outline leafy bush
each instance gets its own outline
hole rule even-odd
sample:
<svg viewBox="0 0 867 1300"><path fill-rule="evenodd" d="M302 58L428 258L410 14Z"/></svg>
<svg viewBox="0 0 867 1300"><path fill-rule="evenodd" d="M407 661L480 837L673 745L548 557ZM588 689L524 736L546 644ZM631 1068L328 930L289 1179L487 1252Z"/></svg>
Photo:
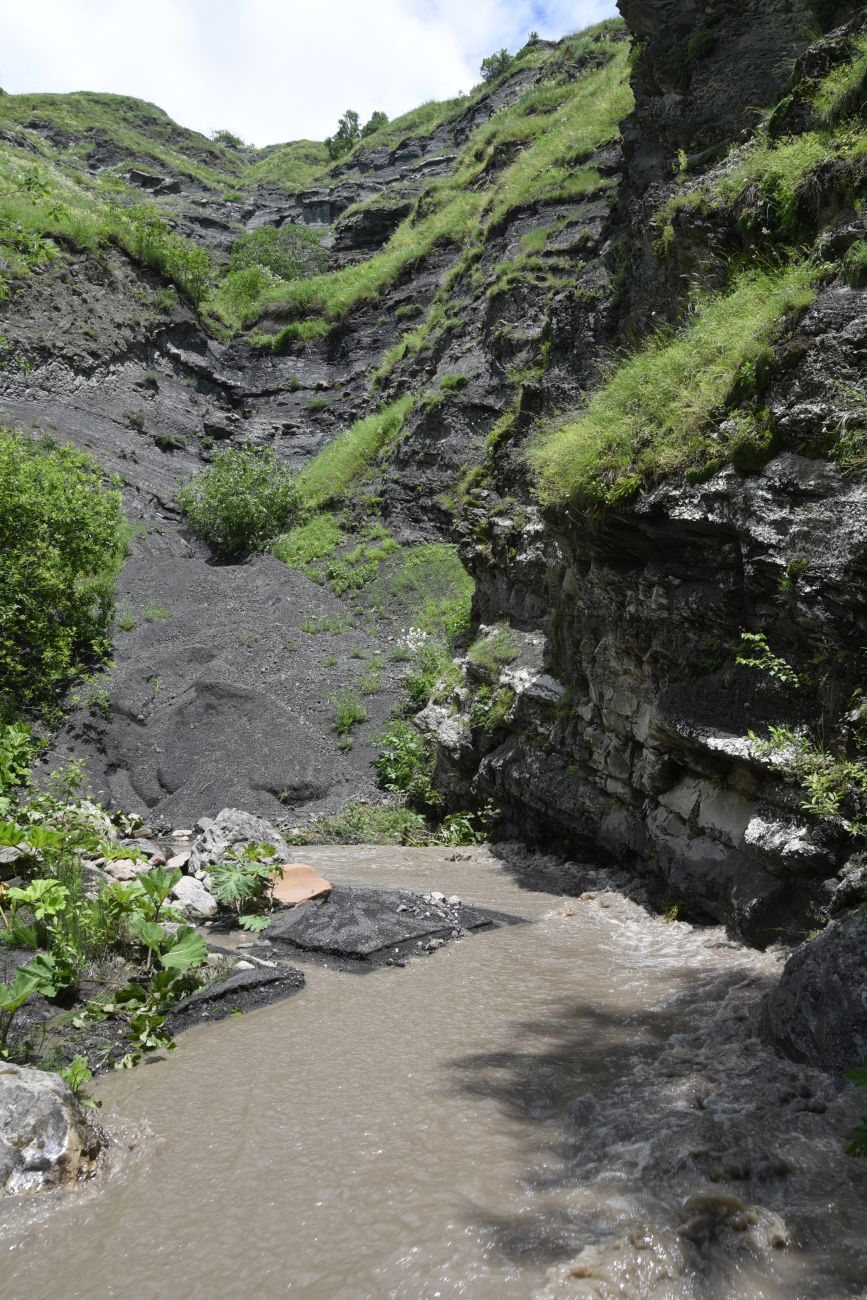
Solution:
<svg viewBox="0 0 867 1300"><path fill-rule="evenodd" d="M272 449L243 446L216 453L210 466L179 489L178 500L194 531L221 557L232 558L263 550L292 523L298 512L300 499L293 475L277 462Z"/></svg>
<svg viewBox="0 0 867 1300"><path fill-rule="evenodd" d="M389 123L389 119L387 114L380 110L375 110L362 129L361 134L362 138L367 138L377 132Z"/></svg>
<svg viewBox="0 0 867 1300"><path fill-rule="evenodd" d="M118 489L106 488L103 470L93 458L76 450L0 430L0 652L0 717L21 708L40 708L53 702L66 683L88 663L104 656L110 648L114 580L126 553L127 536Z"/></svg>
<svg viewBox="0 0 867 1300"><path fill-rule="evenodd" d="M211 138L216 144L221 144L234 149L240 149L245 147L245 143L243 139L234 133L227 129L220 129L212 131Z"/></svg>
<svg viewBox="0 0 867 1300"><path fill-rule="evenodd" d="M291 281L323 272L327 266L328 254L322 243L321 236L308 228L290 223L279 228L263 227L241 235L232 246L229 259L229 272L238 272L258 268L266 270L279 280Z"/></svg>
<svg viewBox="0 0 867 1300"><path fill-rule="evenodd" d="M479 69L483 82L489 82L495 80L506 73L514 62L513 56L504 47L483 59Z"/></svg>
<svg viewBox="0 0 867 1300"><path fill-rule="evenodd" d="M376 740L382 749L374 764L378 782L383 789L402 794L410 806L423 810L432 808L441 802L441 796L431 788L437 749L432 738L419 732L409 721L395 720Z"/></svg>

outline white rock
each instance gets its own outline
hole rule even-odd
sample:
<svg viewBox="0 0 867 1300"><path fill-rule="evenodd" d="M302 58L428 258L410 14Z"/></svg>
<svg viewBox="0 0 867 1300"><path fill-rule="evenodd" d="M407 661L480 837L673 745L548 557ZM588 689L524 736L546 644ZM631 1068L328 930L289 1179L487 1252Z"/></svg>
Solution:
<svg viewBox="0 0 867 1300"><path fill-rule="evenodd" d="M191 919L205 919L216 915L219 910L218 902L200 881L188 876L181 878L172 890L172 897L183 912Z"/></svg>
<svg viewBox="0 0 867 1300"><path fill-rule="evenodd" d="M93 1170L102 1145L101 1134L87 1120L65 1082L57 1075L0 1061L0 1190L13 1194L45 1189L89 1175Z"/></svg>
<svg viewBox="0 0 867 1300"><path fill-rule="evenodd" d="M456 895L451 895L447 900L448 905L453 907L457 907L461 906L461 898Z"/></svg>

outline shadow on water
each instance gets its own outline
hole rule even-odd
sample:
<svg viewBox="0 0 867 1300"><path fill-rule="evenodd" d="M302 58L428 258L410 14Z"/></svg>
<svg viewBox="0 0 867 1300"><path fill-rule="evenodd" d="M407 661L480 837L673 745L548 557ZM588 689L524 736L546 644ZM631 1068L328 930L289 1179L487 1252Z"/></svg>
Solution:
<svg viewBox="0 0 867 1300"><path fill-rule="evenodd" d="M529 1194L519 1214L499 1217L473 1206L467 1218L503 1257L515 1264L532 1259L550 1266L572 1261L585 1248L644 1238L677 1262L662 1290L633 1281L632 1289L607 1289L581 1292L585 1295L733 1300L737 1297L838 1297L867 1295L866 1207L867 1165L843 1154L853 1115L851 1095L840 1095L827 1075L784 1059L755 1035L756 1014L775 977L742 970L709 973L684 966L664 971L669 993L650 1009L598 1000L592 989L583 1002L553 1006L545 1023L519 1022L503 1048L451 1061L451 1092L496 1104L520 1132L521 1182ZM610 1279L605 1271L586 1275Z"/></svg>

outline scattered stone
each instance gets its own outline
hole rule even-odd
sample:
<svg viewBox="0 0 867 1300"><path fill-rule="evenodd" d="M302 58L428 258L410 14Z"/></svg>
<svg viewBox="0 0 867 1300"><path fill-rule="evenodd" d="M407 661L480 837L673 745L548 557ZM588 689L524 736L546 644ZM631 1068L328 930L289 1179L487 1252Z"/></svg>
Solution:
<svg viewBox="0 0 867 1300"><path fill-rule="evenodd" d="M193 834L192 829L186 828L174 829L171 838L178 841L191 839Z"/></svg>
<svg viewBox="0 0 867 1300"><path fill-rule="evenodd" d="M282 875L275 883L272 890L272 896L275 901L289 907L298 906L316 899L327 897L332 891L332 885L323 878L308 864L293 864L283 867Z"/></svg>
<svg viewBox="0 0 867 1300"><path fill-rule="evenodd" d="M104 1142L100 1132L87 1118L65 1082L57 1074L0 1062L0 1187L8 1194L26 1193L55 1187L91 1175Z"/></svg>
<svg viewBox="0 0 867 1300"><path fill-rule="evenodd" d="M190 850L184 850L170 857L167 863L168 870L185 870L192 854Z"/></svg>
<svg viewBox="0 0 867 1300"><path fill-rule="evenodd" d="M220 909L217 901L201 882L189 876L181 878L172 890L172 898L184 913L191 919L202 920L215 916Z"/></svg>
<svg viewBox="0 0 867 1300"><path fill-rule="evenodd" d="M145 874L151 869L151 864L146 860L123 858L105 862L102 869L114 880L122 882L127 882L137 879L140 875Z"/></svg>
<svg viewBox="0 0 867 1300"><path fill-rule="evenodd" d="M148 864L151 868L162 867L166 867L166 857L160 850L156 853L151 855L148 860Z"/></svg>
<svg viewBox="0 0 867 1300"><path fill-rule="evenodd" d="M456 895L451 895L447 900L448 905L451 907L461 907L461 898Z"/></svg>
<svg viewBox="0 0 867 1300"><path fill-rule="evenodd" d="M235 967L236 971L251 970L256 969L255 964L247 960L241 960L237 962Z"/></svg>

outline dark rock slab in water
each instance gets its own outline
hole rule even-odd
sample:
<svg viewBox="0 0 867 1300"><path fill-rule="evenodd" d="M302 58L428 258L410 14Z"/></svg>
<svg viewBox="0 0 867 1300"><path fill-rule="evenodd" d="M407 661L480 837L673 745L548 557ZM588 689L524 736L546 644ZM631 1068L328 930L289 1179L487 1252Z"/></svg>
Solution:
<svg viewBox="0 0 867 1300"><path fill-rule="evenodd" d="M867 917L857 915L832 923L814 939L802 945L788 961L777 987L770 996L765 1008L765 1027L773 1042L792 1058L838 1073L862 1065L867 1058L867 967L863 958L867 945Z"/></svg>
<svg viewBox="0 0 867 1300"><path fill-rule="evenodd" d="M305 977L301 971L286 966L276 969L259 968L238 971L225 980L198 991L179 1002L173 1010L170 1019L171 1031L176 1033L195 1024L222 1019L237 1011L249 1011L292 996L305 985Z"/></svg>
<svg viewBox="0 0 867 1300"><path fill-rule="evenodd" d="M289 948L298 953L334 958L349 969L363 969L386 964L402 964L405 957L432 951L465 931L476 931L502 925L521 923L522 918L487 909L442 901L429 901L421 895L404 891L336 886L327 900L291 910L273 919L267 933L267 940L277 948Z"/></svg>

